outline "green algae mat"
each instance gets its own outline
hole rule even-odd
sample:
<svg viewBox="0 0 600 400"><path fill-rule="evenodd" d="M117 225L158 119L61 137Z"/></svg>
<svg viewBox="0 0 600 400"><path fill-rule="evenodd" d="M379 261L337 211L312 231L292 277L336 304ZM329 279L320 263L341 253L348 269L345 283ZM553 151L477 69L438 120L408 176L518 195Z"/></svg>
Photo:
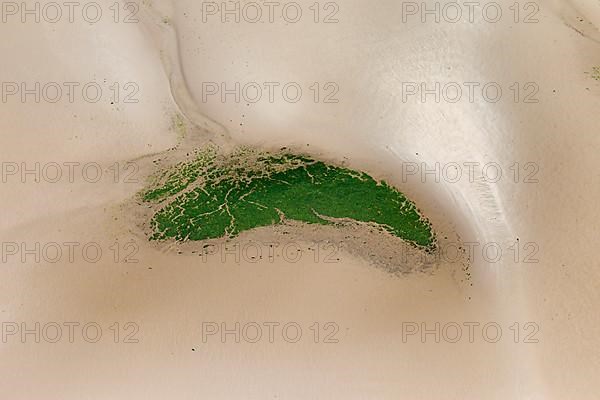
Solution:
<svg viewBox="0 0 600 400"><path fill-rule="evenodd" d="M395 188L383 181L377 181L367 174L287 152L267 153L249 149L239 149L231 154L220 154L216 148L211 147L196 151L191 158L161 171L155 176L151 185L141 193L142 201L155 210L151 218L152 240L198 241L226 237L233 237L246 230L279 224L286 220L292 220L310 224L326 224L363 223L378 227L418 247L429 248L434 247L434 235L429 221L422 217L416 206Z"/></svg>

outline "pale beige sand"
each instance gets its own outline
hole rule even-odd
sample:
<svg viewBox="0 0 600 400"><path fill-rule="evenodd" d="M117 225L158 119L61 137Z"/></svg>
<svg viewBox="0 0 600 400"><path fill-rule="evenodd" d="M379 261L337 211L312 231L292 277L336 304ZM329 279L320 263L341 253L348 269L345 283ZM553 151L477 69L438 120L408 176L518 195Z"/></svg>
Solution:
<svg viewBox="0 0 600 400"><path fill-rule="evenodd" d="M306 145L325 159L340 160L398 184L440 228L469 241L509 243L516 238L539 244L538 265L474 262L470 282L460 269L439 267L436 273L394 277L343 250L334 264L307 260L294 264L277 257L273 263L225 262L211 256L205 263L199 255L157 249L141 240L120 207L140 189L147 170L139 172L140 183L114 184L109 177L92 185L77 178L76 183L2 183L1 242L99 242L105 254L100 262L23 263L14 255L0 270L0 320L5 323L96 322L104 329L101 342L93 344L76 335L74 343L22 342L15 335L0 345L0 387L11 399L148 398L446 398L469 399L492 398L595 398L599 388L595 376L599 366L598 269L595 253L600 217L595 201L600 194L597 170L599 83L585 73L600 65L594 26L572 29L580 13L596 23L598 10L594 2L576 1L574 10L558 2L542 2L541 22L533 25L432 25L400 23L397 3L385 0L376 6L357 1L341 1L341 24L308 26L202 24L188 16L198 14L196 1L154 3L151 11L144 8L144 24L0 24L0 32L14 39L0 43L2 80L137 82L141 89L139 104L1 104L0 160L20 162L97 162L106 166L163 151L179 142L171 118L179 111L215 132L217 142L227 130L234 141L267 146ZM403 104L397 87L401 81L465 80L538 82L540 104ZM336 81L341 88L339 104L223 104L216 99L195 107L201 81ZM532 161L540 165L539 184L423 184L415 180L403 182L398 171L402 162L496 161L504 165ZM305 334L300 342L221 343L218 339L202 343L202 322L298 322ZM402 343L403 323L496 322L503 328L503 338L494 345L476 334L474 343L421 342L416 335ZM173 73L172 42L164 38L172 26L179 28L182 81L172 74L173 91L181 110L174 103L164 68ZM110 325L132 321L139 325L138 343L114 343ZM538 343L514 343L510 325L531 321L539 325ZM138 244L137 264L114 263L110 247L113 242ZM309 328L314 322L338 324L337 343L314 343ZM262 230L242 236L239 240L280 238ZM169 17L159 30L146 12ZM201 112L218 122L205 125Z"/></svg>

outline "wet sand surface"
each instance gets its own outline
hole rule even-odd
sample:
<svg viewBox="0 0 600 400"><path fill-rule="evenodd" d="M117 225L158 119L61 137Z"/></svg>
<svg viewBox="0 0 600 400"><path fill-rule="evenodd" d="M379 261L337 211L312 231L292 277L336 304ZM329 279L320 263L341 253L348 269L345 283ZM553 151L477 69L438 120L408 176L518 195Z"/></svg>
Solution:
<svg viewBox="0 0 600 400"><path fill-rule="evenodd" d="M304 26L198 23L198 4L155 2L150 9L141 8L139 24L5 24L0 29L19 39L0 44L1 53L10 55L0 68L5 81L100 81L107 92L112 82L136 82L140 88L138 104L73 102L5 102L0 109L0 159L5 163L100 163L104 176L95 183L78 171L72 183L65 178L54 184L10 175L2 183L3 220L1 224L0 318L4 335L0 348L0 388L12 398L199 398L533 398L595 398L598 364L598 264L595 253L600 215L594 201L600 194L597 169L599 84L589 73L600 64L592 3L574 2L574 8L543 1L539 24L493 25L397 23L398 7L385 0L377 9L352 0L341 4L340 24ZM324 160L341 163L391 182L416 203L446 243L498 243L506 252L497 263L476 256L465 271L462 262L440 262L424 271L398 275L380 267L334 230L300 227L266 228L244 233L227 245L216 240L206 255L197 244L149 243L126 211L153 170L151 160L168 149L199 146L208 139L223 145L242 143L269 149L295 145ZM404 81L499 81L508 93L511 82L537 82L540 104L469 102L456 104L403 102L397 87ZM340 90L338 104L263 102L250 107L245 102L222 103L217 96L202 103L202 82L298 81L305 87L316 81L338 83ZM513 163L535 162L537 184L520 181L438 183L402 173L408 162L434 163L497 162L508 172ZM37 321L41 324L39 344L33 333L21 336L22 323L33 330ZM524 244L536 244L533 264L524 262L529 250ZM248 243L257 243L264 257L257 262ZM508 249L518 238L521 247L516 261ZM62 327L62 338L53 344L54 322ZM66 243L79 243L70 260ZM587 8L584 26L572 27ZM222 328L238 330L240 341L233 332L221 337ZM175 53L173 43L173 27L180 42ZM57 243L63 257L53 261ZM257 324L263 334L254 344ZM73 341L65 324L73 323ZM456 324L462 335L454 344ZM100 248L103 254L95 261L94 250ZM422 327L435 330L422 337ZM115 180L113 164L122 172ZM186 123L181 131L177 115Z"/></svg>

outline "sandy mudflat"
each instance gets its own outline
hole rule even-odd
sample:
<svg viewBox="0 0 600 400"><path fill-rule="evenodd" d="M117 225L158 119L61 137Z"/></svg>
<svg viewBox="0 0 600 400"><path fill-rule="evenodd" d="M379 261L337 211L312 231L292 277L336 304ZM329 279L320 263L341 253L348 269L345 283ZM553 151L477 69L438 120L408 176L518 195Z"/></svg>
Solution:
<svg viewBox="0 0 600 400"><path fill-rule="evenodd" d="M59 163L100 164L103 176L94 182L77 167L72 182L64 176L56 183L8 174L2 176L0 239L3 249L0 273L0 319L4 335L0 347L0 389L12 399L271 398L552 399L596 397L600 324L597 312L599 269L596 253L600 215L595 201L600 195L598 168L600 85L593 72L600 64L597 32L599 9L593 2L539 2L538 24L513 23L510 15L498 23L423 24L418 18L403 24L398 3L385 0L373 6L352 0L339 2L338 24L313 24L309 18L297 24L223 24L218 16L203 23L200 3L160 1L139 8L140 24L115 24L108 18L93 26L82 21L55 24L11 22L0 24L2 61L0 71L3 81L100 82L106 94L114 82L138 84L138 103L85 102L7 101L0 106L0 158L3 166ZM203 254L197 244L149 243L131 213L132 201L154 169L151 161L173 147L185 151L210 140L225 147L243 144L269 149L291 146L323 160L367 172L402 189L431 221L442 243L496 243L506 251L498 263L477 256L465 271L462 262L441 261L424 270L394 275L377 263L378 239L362 248L333 229L295 226L246 232L230 242L214 241ZM506 90L502 102L404 102L399 87L405 82L497 82ZM222 102L217 95L203 100L203 82L298 82L306 92L303 101ZM433 181L404 173L406 166L473 162L501 164L506 177L497 183ZM538 103L513 102L512 83L536 82ZM336 83L339 103L314 102L309 86ZM6 334L13 327L33 329L40 322L40 337ZM436 327L441 337L406 334L409 328ZM206 333L211 328L237 329L241 337ZM535 183L524 182L525 164L535 165ZM55 323L62 327L62 337L52 344ZM515 183L510 167L518 162L521 174ZM508 248L518 240L517 260ZM70 260L67 243L78 243ZM452 343L456 324L463 335ZM307 16L312 2L300 2ZM494 326L503 332L494 343ZM493 325L486 337L480 327ZM65 324L74 326L73 341ZM96 326L103 330L94 344ZM506 11L513 2L499 1ZM262 336L253 340L258 325ZM469 324L475 329L469 341Z"/></svg>

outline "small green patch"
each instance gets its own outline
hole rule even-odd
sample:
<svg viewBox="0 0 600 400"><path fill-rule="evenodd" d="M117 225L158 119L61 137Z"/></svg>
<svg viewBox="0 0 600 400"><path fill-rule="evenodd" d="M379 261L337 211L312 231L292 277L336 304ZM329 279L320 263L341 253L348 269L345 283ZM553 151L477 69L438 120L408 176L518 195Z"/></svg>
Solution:
<svg viewBox="0 0 600 400"><path fill-rule="evenodd" d="M225 237L233 237L246 230L278 224L284 219L299 221L311 224L336 224L340 219L373 224L384 230L417 246L430 248L434 246L434 236L429 222L420 215L416 206L395 188L383 181L377 181L366 173L328 164L303 156L286 153L263 153L244 148L226 156L220 153L213 147L196 152L191 161L183 162L158 174L152 187L142 193L143 201L154 205L157 210L152 218L153 240L175 239L195 241Z"/></svg>

